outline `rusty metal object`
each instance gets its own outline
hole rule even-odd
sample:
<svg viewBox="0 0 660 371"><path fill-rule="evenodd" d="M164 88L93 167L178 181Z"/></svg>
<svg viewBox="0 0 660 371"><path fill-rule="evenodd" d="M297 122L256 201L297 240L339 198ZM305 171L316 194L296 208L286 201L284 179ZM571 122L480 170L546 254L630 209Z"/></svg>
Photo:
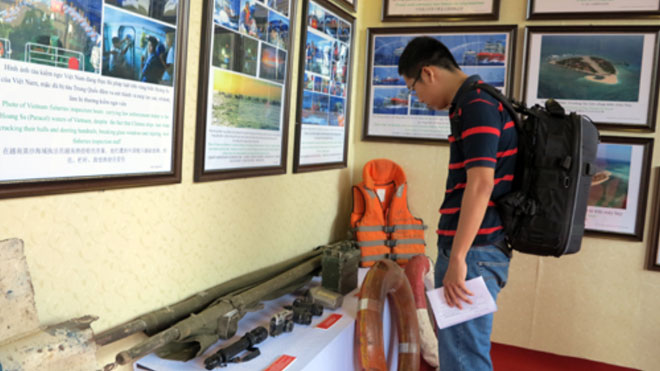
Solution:
<svg viewBox="0 0 660 371"><path fill-rule="evenodd" d="M34 329L38 328L39 322L34 299L34 292L31 279L25 257L23 241L19 239L0 240L0 340L9 338Z"/></svg>
<svg viewBox="0 0 660 371"><path fill-rule="evenodd" d="M200 355L209 347L220 339L229 339L235 335L239 320L258 303L273 292L298 282L303 278L317 273L321 266L321 258L319 253L315 256L280 274L240 293L223 297L219 299L201 312L194 314L126 351L120 352L116 358L117 363L124 365L152 352L168 346L167 352L159 352L158 355L181 360L187 360Z"/></svg>
<svg viewBox="0 0 660 371"><path fill-rule="evenodd" d="M138 332L143 331L148 335L153 335L169 327L193 313L197 313L222 296L261 283L271 277L287 270L306 260L321 254L320 248L271 266L241 276L198 293L180 302L159 309L141 316L129 322L104 331L95 336L95 340L98 345L105 345L121 339Z"/></svg>
<svg viewBox="0 0 660 371"><path fill-rule="evenodd" d="M96 360L96 345L93 340L93 333L89 324L99 317L85 316L42 329L35 329L28 333L0 342L0 369L21 371L42 370L88 371L97 369Z"/></svg>
<svg viewBox="0 0 660 371"><path fill-rule="evenodd" d="M334 310L340 307L343 303L343 297L341 294L331 291L319 286L309 289L310 296L312 297L313 302L321 305L326 308Z"/></svg>

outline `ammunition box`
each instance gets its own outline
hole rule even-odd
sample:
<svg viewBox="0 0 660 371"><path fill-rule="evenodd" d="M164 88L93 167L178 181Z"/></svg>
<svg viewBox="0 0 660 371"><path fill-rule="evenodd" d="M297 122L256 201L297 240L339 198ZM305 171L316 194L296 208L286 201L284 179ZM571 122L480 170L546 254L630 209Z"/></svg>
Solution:
<svg viewBox="0 0 660 371"><path fill-rule="evenodd" d="M360 250L355 246L353 241L345 241L345 243L339 244L335 247L324 250L322 258L322 286L327 289L338 293L344 295L352 291L357 287L358 271L358 267L360 259Z"/></svg>

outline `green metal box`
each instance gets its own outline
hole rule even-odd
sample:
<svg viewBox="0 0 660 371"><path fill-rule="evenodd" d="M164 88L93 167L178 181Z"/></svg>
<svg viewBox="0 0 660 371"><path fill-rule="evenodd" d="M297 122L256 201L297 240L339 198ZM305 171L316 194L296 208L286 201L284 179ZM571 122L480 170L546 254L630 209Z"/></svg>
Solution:
<svg viewBox="0 0 660 371"><path fill-rule="evenodd" d="M358 269L360 258L360 251L355 245L353 241L345 241L335 247L324 250L322 258L322 287L340 294L344 295L352 291L357 287Z"/></svg>

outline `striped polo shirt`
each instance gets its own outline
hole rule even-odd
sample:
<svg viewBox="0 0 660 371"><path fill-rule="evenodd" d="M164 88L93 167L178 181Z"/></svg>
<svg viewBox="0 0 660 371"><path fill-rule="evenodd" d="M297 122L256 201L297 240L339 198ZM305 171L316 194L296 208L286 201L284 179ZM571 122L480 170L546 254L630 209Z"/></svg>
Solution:
<svg viewBox="0 0 660 371"><path fill-rule="evenodd" d="M457 228L462 200L467 178L467 169L478 166L490 167L495 169L494 187L483 222L473 243L474 246L488 245L502 240L504 236L501 220L493 201L510 192L514 175L518 136L511 116L499 101L480 89L469 89L470 85L482 79L477 75L472 75L462 84L452 102L449 112L450 117L458 120L460 133L449 137L450 147L449 169L444 200L440 209L441 215L437 231L439 247L450 248Z"/></svg>

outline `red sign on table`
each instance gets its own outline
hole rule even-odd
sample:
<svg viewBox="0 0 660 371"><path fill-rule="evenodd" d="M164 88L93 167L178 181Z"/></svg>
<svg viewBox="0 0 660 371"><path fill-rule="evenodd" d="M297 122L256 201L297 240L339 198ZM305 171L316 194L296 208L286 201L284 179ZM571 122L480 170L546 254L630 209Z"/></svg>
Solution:
<svg viewBox="0 0 660 371"><path fill-rule="evenodd" d="M286 369L286 368L297 358L292 356L286 355L282 355L274 362L268 367L263 371L282 371Z"/></svg>
<svg viewBox="0 0 660 371"><path fill-rule="evenodd" d="M328 329L338 321L342 316L343 315L337 314L331 314L331 315L321 322L315 327L323 329Z"/></svg>

